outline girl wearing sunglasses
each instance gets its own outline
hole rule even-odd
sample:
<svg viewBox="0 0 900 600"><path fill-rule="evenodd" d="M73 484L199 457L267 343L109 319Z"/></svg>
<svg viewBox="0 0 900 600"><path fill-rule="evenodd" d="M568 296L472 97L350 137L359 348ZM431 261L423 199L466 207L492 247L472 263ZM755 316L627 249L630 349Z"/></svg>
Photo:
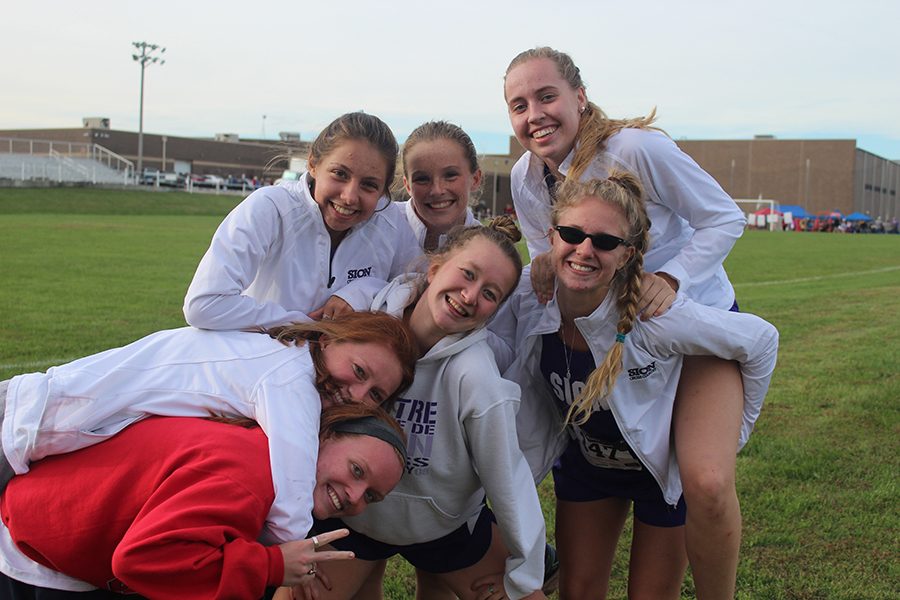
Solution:
<svg viewBox="0 0 900 600"><path fill-rule="evenodd" d="M619 237L603 233L589 234L575 227L557 225L552 227L566 244L579 245L586 239L590 239L594 249L601 251L613 251L618 245L631 246L629 242Z"/></svg>
<svg viewBox="0 0 900 600"><path fill-rule="evenodd" d="M679 295L666 313L645 322L637 319L645 251L649 242L649 223L639 182L629 173L613 171L609 178L582 183L567 179L560 187L551 218L549 261L557 281L556 295L544 306L531 290L519 288L490 327L519 352L503 376L518 383L523 394L517 422L520 445L538 482L553 468L557 504L556 539L560 562L560 598L605 597L617 542L631 505L635 509L628 585L630 598L678 598L688 559L684 544L686 514L679 468L670 438L673 408L685 354L706 355L739 362L744 387L739 447L745 444L758 415L775 365L778 334L774 327L756 316L710 308Z"/></svg>
<svg viewBox="0 0 900 600"><path fill-rule="evenodd" d="M597 105L589 101L579 69L566 53L545 47L524 51L514 58L506 71L504 93L514 134L526 151L511 172L513 201L532 257L531 276L539 297L546 302L553 289L548 233L557 182L607 177L611 168L634 172L645 191L644 201L652 226L648 232L651 244L644 258L645 275L636 309L643 320L663 313L673 289L704 305L736 310L735 293L721 264L746 225L742 212L715 181L662 132L652 126L654 115L632 119L609 119ZM695 584L699 599L733 597L742 520L735 488L735 461L741 422L742 392L740 374L735 363L705 356L693 356L685 360L672 429L676 443L688 509L686 538Z"/></svg>

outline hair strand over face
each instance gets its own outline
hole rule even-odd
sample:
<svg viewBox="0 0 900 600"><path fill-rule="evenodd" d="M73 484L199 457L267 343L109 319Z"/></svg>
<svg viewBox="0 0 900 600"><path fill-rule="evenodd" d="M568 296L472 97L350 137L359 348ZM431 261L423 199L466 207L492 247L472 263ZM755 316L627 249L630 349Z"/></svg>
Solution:
<svg viewBox="0 0 900 600"><path fill-rule="evenodd" d="M371 311L350 312L328 320L293 323L289 325L270 328L266 330L269 335L287 345L293 344L302 345L307 340L311 341L310 352L317 371L316 385L321 390L331 376L325 370L319 339L324 335L331 343L370 343L386 347L398 358L402 374L401 384L386 402L386 404L409 387L413 380L418 355L411 331L403 321L383 312Z"/></svg>

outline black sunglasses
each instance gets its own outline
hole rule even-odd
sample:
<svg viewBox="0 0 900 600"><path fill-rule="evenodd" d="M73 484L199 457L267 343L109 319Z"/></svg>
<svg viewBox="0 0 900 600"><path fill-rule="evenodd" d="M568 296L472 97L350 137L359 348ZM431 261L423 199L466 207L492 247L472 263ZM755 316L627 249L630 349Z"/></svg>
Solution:
<svg viewBox="0 0 900 600"><path fill-rule="evenodd" d="M594 248L601 251L611 251L620 245L631 246L629 242L619 237L603 233L589 234L577 228L565 226L555 226L554 229L558 232L561 239L568 244L578 245L582 243L585 239L589 238Z"/></svg>

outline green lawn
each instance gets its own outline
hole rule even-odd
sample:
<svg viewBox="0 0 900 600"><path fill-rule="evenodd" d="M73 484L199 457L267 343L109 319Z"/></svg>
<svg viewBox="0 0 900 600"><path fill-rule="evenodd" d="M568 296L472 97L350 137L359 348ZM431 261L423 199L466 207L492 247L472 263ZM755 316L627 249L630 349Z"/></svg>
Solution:
<svg viewBox="0 0 900 600"><path fill-rule="evenodd" d="M744 537L738 582L739 599L884 599L900 597L900 520L898 516L900 451L900 236L750 232L740 240L726 263L743 311L757 313L775 324L782 334L778 369L756 431L738 459L738 485L744 516ZM0 378L35 370L125 343L153 331L182 325L181 306L184 292L217 224L239 197L83 189L49 190L0 189L0 315ZM413 584L408 567L392 562L385 597L410 598ZM624 598L625 546L614 573L611 597ZM546 482L541 488L551 532L553 524L553 492ZM688 577L683 594L691 598L692 586Z"/></svg>

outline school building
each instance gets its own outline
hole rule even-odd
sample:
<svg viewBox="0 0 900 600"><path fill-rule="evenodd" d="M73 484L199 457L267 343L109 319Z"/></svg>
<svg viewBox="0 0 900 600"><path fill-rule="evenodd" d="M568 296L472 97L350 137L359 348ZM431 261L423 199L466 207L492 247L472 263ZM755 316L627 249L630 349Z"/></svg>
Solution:
<svg viewBox="0 0 900 600"><path fill-rule="evenodd" d="M889 220L900 215L897 193L900 188L900 161L891 161L857 147L855 140L799 140L777 139L770 136L759 136L749 140L676 140L677 145L715 178L730 196L738 200L769 200L781 205L800 205L810 214L824 214L837 210L844 214L859 212ZM511 136L509 155L488 155L481 158L485 181L482 198L495 213L502 212L507 203L512 203L510 188L510 170L524 150L515 138ZM743 211L751 213L754 208L752 202L740 202Z"/></svg>
<svg viewBox="0 0 900 600"><path fill-rule="evenodd" d="M264 179L277 179L288 166L291 156L307 157L309 143L301 141L298 133L281 133L278 140L241 139L235 134L219 134L209 139L145 133L143 135L143 169L184 174L203 174ZM109 120L104 118L85 118L83 128L6 130L0 130L0 154L49 154L51 150L66 155L84 155L86 147L97 145L134 164L138 164L138 132L111 129Z"/></svg>
<svg viewBox="0 0 900 600"><path fill-rule="evenodd" d="M822 214L837 210L844 214L859 212L886 219L900 216L896 191L900 190L900 162L888 160L857 147L855 140L791 140L760 136L750 140L677 140L678 146L715 178L728 194L737 199L769 199L781 204L802 206L809 214Z"/></svg>

